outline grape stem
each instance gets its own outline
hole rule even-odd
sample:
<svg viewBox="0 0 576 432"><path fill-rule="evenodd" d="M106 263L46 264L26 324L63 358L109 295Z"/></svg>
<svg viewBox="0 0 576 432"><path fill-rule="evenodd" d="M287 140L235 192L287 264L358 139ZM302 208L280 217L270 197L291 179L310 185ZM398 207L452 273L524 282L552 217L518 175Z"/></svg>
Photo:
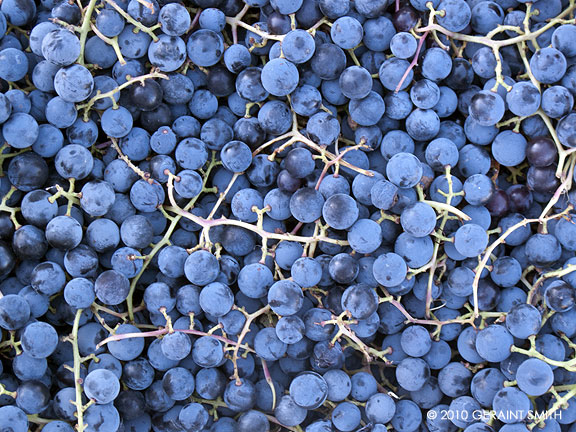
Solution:
<svg viewBox="0 0 576 432"><path fill-rule="evenodd" d="M103 0L115 9L124 19L135 27L139 30L149 35L155 43L158 39L154 31L162 26L159 23L152 27L147 27L143 25L143 24L136 20L119 6L114 0Z"/></svg>
<svg viewBox="0 0 576 432"><path fill-rule="evenodd" d="M575 372L576 370L576 357L565 361L555 360L550 358L541 353L537 350L536 345L535 335L529 337L530 345L530 349L525 349L514 346L511 347L511 351L526 355L527 356L539 359L553 366L561 367L568 371Z"/></svg>
<svg viewBox="0 0 576 432"><path fill-rule="evenodd" d="M85 103L77 105L76 109L84 111L84 121L89 121L89 113L94 104L99 100L110 98L114 106L117 106L114 96L122 90L136 83L143 85L147 79L161 78L162 79L168 79L168 76L157 71L153 70L151 73L135 77L131 77L124 83L109 91L102 93L98 90L94 96Z"/></svg>
<svg viewBox="0 0 576 432"><path fill-rule="evenodd" d="M126 300L127 302L128 315L131 322L134 322L134 312L133 297L138 281L155 255L165 246L170 244L170 239L182 216L177 214L170 220L170 224L161 240L155 244L152 250L145 256L142 267L138 274L132 279L130 286L130 290ZM213 152L211 160L203 175L203 188L205 188L211 173L215 166L221 164L216 159L215 151ZM192 209L200 195L198 195L191 199L185 207L181 211L188 213L188 210ZM173 175L168 179L173 181Z"/></svg>
<svg viewBox="0 0 576 432"><path fill-rule="evenodd" d="M407 78L410 72L417 65L419 56L423 45L429 33L428 31L425 31L423 35L419 38L417 49L411 62L401 78L397 86L396 85L395 93L398 93L401 89L403 84Z"/></svg>
<svg viewBox="0 0 576 432"><path fill-rule="evenodd" d="M263 239L283 240L294 241L302 243L306 243L310 241L310 237L301 236L285 233L271 233L257 227L248 223L233 219L229 219L224 217L217 219L213 219L209 220L193 214L186 210L179 207L175 201L173 188L173 180L175 176L171 174L168 181L168 192L170 203L173 205L165 207L165 210L175 213L179 216L184 217L192 221L205 228L210 228L221 225L234 226L240 227L259 235ZM345 240L334 239L321 235L313 238L313 241L320 241L344 246L350 244Z"/></svg>
<svg viewBox="0 0 576 432"><path fill-rule="evenodd" d="M114 138L110 138L111 146L117 153L119 158L122 160L142 179L150 184L154 184L154 180L150 178L150 173L145 172L135 165L133 163L123 152L118 144L117 140Z"/></svg>
<svg viewBox="0 0 576 432"><path fill-rule="evenodd" d="M6 349L6 348L10 348L14 350L16 355L18 355L22 353L22 349L20 348L21 344L21 342L20 341L16 341L15 335L15 331L9 331L9 335L10 335L9 339L5 341L0 343L0 351Z"/></svg>
<svg viewBox="0 0 576 432"><path fill-rule="evenodd" d="M566 209L559 213L548 217L544 217L545 213L543 212L541 216L537 219L525 219L510 227L494 242L488 247L484 253L483 257L475 271L475 275L473 283L474 314L475 318L479 316L478 295L478 287L482 272L486 266L491 255L498 246L505 243L506 238L518 229L532 223L541 223L562 217L567 214L573 209L572 205L568 205ZM562 187L560 185L559 191Z"/></svg>
<svg viewBox="0 0 576 432"><path fill-rule="evenodd" d="M99 348L111 342L134 338L159 337L170 333L171 329L167 326L166 327L162 327L157 330L145 332L136 332L120 334L114 334L108 337L97 344L95 348ZM241 344L240 342L236 342L222 336L216 335L210 333L192 329L172 329L172 332L179 332L199 336L207 336L212 337L226 344L241 348L249 352L253 352L255 351L246 344Z"/></svg>
<svg viewBox="0 0 576 432"><path fill-rule="evenodd" d="M82 388L83 380L81 376L81 369L82 359L79 352L78 341L78 332L80 320L82 315L83 309L77 309L73 324L72 333L65 339L72 344L73 352L73 369L75 389L75 401L71 402L76 406L77 428L77 432L82 432L89 426L84 423L83 414L87 407L82 402Z"/></svg>
<svg viewBox="0 0 576 432"><path fill-rule="evenodd" d="M3 395L9 396L10 397L14 399L16 399L17 395L17 393L16 391L12 392L7 390L6 389L5 385L1 384L0 385L0 396Z"/></svg>
<svg viewBox="0 0 576 432"><path fill-rule="evenodd" d="M0 203L0 212L4 212L9 213L11 222L12 222L16 230L20 228L21 226L16 217L17 212L21 211L19 207L11 207L7 205L7 202L17 189L15 186L11 186L10 190L4 195Z"/></svg>
<svg viewBox="0 0 576 432"><path fill-rule="evenodd" d="M83 19L82 24L80 28L80 55L78 59L78 64L84 65L84 56L85 46L88 34L91 28L91 19L98 0L90 0L87 6L83 11Z"/></svg>
<svg viewBox="0 0 576 432"><path fill-rule="evenodd" d="M361 352L364 356L366 363L370 363L373 361L374 357L379 359L388 365L392 363L384 355L392 353L391 349L388 349L380 351L366 345L350 328L350 324L357 324L357 320L351 320L352 317L349 311L345 311L338 316L332 314L332 319L316 323L322 326L329 325L336 325L338 329L331 341L331 347L342 337L345 337L354 349ZM347 317L347 321L343 319Z"/></svg>
<svg viewBox="0 0 576 432"><path fill-rule="evenodd" d="M238 337L238 341L234 348L232 358L231 360L233 364L234 368L234 372L232 378L236 381L236 385L241 385L241 382L237 362L239 349L246 335L250 330L250 326L255 319L264 314L270 311L270 305L267 305L262 308L250 314L246 313L244 309L237 309L242 312L246 318L244 325Z"/></svg>

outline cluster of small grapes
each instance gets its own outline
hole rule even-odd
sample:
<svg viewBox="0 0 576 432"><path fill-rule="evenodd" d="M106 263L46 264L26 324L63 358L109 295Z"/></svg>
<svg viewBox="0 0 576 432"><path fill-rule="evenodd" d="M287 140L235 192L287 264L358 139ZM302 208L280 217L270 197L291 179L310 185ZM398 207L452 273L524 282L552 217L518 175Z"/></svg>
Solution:
<svg viewBox="0 0 576 432"><path fill-rule="evenodd" d="M1 0L0 13L0 431L85 432L371 432L493 432L576 432L576 195L571 187L576 178L576 41L575 0L66 0Z"/></svg>

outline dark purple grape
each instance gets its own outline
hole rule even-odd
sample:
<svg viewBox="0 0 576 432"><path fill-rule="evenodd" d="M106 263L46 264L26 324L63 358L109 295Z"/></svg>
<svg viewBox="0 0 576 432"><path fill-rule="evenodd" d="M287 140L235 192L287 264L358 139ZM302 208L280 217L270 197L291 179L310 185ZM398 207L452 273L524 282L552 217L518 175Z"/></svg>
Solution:
<svg viewBox="0 0 576 432"><path fill-rule="evenodd" d="M141 85L135 84L130 87L130 99L137 108L144 111L151 111L157 108L162 103L163 91L161 86L155 80L147 80Z"/></svg>
<svg viewBox="0 0 576 432"><path fill-rule="evenodd" d="M406 32L413 28L417 23L419 18L419 14L410 6L406 6L401 8L396 12L394 14L392 20L394 26L398 32Z"/></svg>
<svg viewBox="0 0 576 432"><path fill-rule="evenodd" d="M553 140L547 137L535 137L529 141L526 150L526 156L530 165L537 167L546 167L552 165L557 159L557 150Z"/></svg>
<svg viewBox="0 0 576 432"><path fill-rule="evenodd" d="M511 212L520 213L526 212L532 205L533 201L533 197L532 193L527 186L519 184L508 187L506 192L508 196L510 209Z"/></svg>
<svg viewBox="0 0 576 432"><path fill-rule="evenodd" d="M527 183L528 187L536 192L545 193L551 193L555 191L559 185L559 181L555 174L556 170L555 164L550 166L542 167L531 166L527 173Z"/></svg>
<svg viewBox="0 0 576 432"><path fill-rule="evenodd" d="M288 33L291 29L291 21L289 16L280 13L274 10L268 17L267 21L268 29L271 34L279 35L283 35Z"/></svg>
<svg viewBox="0 0 576 432"><path fill-rule="evenodd" d="M501 190L495 190L491 196L490 200L486 203L486 207L489 211L492 216L498 218L505 216L509 212L510 208L510 200L508 196L505 191Z"/></svg>

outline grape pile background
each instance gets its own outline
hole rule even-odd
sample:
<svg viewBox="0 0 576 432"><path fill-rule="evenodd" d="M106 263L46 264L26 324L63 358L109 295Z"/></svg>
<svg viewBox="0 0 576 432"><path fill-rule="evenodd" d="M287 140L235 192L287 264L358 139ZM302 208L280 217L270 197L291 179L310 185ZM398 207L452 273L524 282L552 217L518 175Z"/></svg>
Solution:
<svg viewBox="0 0 576 432"><path fill-rule="evenodd" d="M576 195L573 189L576 160L576 0L175 0L1 0L0 17L0 431L87 432L388 432L576 432Z"/></svg>

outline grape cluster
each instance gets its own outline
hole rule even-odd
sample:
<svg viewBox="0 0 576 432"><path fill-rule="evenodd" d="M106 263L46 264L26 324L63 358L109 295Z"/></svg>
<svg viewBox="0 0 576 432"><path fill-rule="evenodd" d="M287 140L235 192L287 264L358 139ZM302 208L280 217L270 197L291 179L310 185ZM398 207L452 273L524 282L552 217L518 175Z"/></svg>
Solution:
<svg viewBox="0 0 576 432"><path fill-rule="evenodd" d="M387 432L517 432L576 432L576 196L572 187L576 177L576 27L575 0L93 0L1 0L0 17L0 431L85 432Z"/></svg>

